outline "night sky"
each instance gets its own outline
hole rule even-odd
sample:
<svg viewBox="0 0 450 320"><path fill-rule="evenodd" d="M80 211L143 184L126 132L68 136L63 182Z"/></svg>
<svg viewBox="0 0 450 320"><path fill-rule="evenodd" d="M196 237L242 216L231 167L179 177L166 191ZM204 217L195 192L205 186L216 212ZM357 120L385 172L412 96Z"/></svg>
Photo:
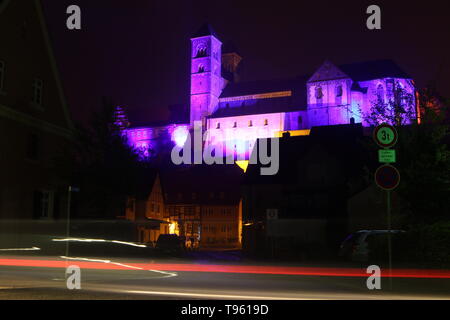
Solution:
<svg viewBox="0 0 450 320"><path fill-rule="evenodd" d="M111 97L115 104L127 106L131 119L162 120L167 117L167 106L171 104L188 103L190 37L203 23L210 22L223 42L233 41L242 56L241 80L246 81L279 78L312 73L327 59L337 64L379 59L393 59L416 80L419 87L426 85L430 81L436 81L438 89L445 97L450 97L450 36L450 10L447 1L390 1L384 2L362 1L272 1L265 3L261 1L214 1L94 0L42 0L67 97L75 119L83 121L89 118L89 114L100 106L103 96ZM71 31L66 29L66 7L71 4L80 5L82 12L82 31ZM378 4L382 11L382 29L373 31L366 29L366 8L372 4Z"/></svg>

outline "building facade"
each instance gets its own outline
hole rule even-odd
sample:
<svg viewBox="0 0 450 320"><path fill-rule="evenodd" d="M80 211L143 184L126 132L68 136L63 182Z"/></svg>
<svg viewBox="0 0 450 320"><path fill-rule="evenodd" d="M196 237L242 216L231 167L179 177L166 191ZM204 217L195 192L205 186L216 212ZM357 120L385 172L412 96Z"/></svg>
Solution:
<svg viewBox="0 0 450 320"><path fill-rule="evenodd" d="M161 182L159 174L155 171L145 176L145 182L140 187L140 191L138 194L128 197L125 213L125 219L133 222L136 224L137 232L137 241L150 244L155 245L158 239L159 235L164 234L175 233L174 226L170 223L169 216L165 214L165 206Z"/></svg>
<svg viewBox="0 0 450 320"><path fill-rule="evenodd" d="M242 171L236 166L207 166L197 165L168 170L162 174L162 181L164 193L165 211L173 228L174 232L184 238L188 247L205 249L210 248L240 248L242 231L242 212L241 197L239 187Z"/></svg>
<svg viewBox="0 0 450 320"><path fill-rule="evenodd" d="M256 139L280 136L283 131L294 131L298 135L307 135L312 127L356 123L360 123L364 126L372 125L366 119L373 105L380 102L386 104L393 100L395 88L400 87L407 93L414 96L415 90L413 79L390 60L374 61L337 66L326 60L313 74L278 80L249 82L237 82L237 72L241 58L237 52L222 52L222 43L217 35L209 25L205 25L191 38L191 61L190 114L184 123L170 123L160 126L127 127L124 131L132 145L142 149L149 155L153 155L171 146L183 146L189 134L197 123L206 134L204 146L213 148L219 146L236 157L248 159ZM415 102L408 106L415 113Z"/></svg>
<svg viewBox="0 0 450 320"><path fill-rule="evenodd" d="M66 202L69 184L64 177L68 173L59 171L55 165L56 161L73 140L73 127L68 108L66 103L42 11L40 1L7 1L0 3L0 36L2 43L0 47L0 144L1 148L0 159L0 219L40 219L49 220L65 216L67 207Z"/></svg>

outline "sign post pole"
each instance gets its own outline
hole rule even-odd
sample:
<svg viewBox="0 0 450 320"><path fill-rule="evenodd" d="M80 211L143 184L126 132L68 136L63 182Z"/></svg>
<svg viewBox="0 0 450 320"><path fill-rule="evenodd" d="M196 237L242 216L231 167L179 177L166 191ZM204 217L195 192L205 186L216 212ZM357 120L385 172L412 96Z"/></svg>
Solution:
<svg viewBox="0 0 450 320"><path fill-rule="evenodd" d="M400 181L400 176L396 168L387 164L396 162L395 150L389 149L397 143L398 135L396 129L392 126L384 123L375 128L373 137L376 143L383 149L379 150L378 158L381 163L385 164L378 168L375 174L375 180L378 186L386 191L387 195L387 217L388 239L388 254L389 276L389 286L392 291L392 242L391 235L392 237L391 216L391 191L397 187Z"/></svg>
<svg viewBox="0 0 450 320"><path fill-rule="evenodd" d="M391 228L391 191L387 189L387 210L388 230L388 253L389 273L389 282L390 288L392 291L392 246L391 233L392 235Z"/></svg>

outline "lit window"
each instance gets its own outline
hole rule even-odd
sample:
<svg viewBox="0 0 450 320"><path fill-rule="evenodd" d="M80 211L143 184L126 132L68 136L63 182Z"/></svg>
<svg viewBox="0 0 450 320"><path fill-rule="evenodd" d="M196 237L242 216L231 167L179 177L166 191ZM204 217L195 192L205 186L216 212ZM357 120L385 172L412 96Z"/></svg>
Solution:
<svg viewBox="0 0 450 320"><path fill-rule="evenodd" d="M250 120L249 123L249 127L252 127L253 125L252 120Z"/></svg>
<svg viewBox="0 0 450 320"><path fill-rule="evenodd" d="M234 122L233 128L237 128L237 122Z"/></svg>
<svg viewBox="0 0 450 320"><path fill-rule="evenodd" d="M218 122L216 126L216 129L220 129L220 123Z"/></svg>
<svg viewBox="0 0 450 320"><path fill-rule="evenodd" d="M5 63L4 61L0 61L0 92L3 91L4 85L5 69Z"/></svg>
<svg viewBox="0 0 450 320"><path fill-rule="evenodd" d="M264 122L264 126L267 126L268 124L268 119L265 119Z"/></svg>
<svg viewBox="0 0 450 320"><path fill-rule="evenodd" d="M32 102L37 105L42 105L43 84L43 82L41 79L35 78L33 82L32 89L33 90L32 94Z"/></svg>

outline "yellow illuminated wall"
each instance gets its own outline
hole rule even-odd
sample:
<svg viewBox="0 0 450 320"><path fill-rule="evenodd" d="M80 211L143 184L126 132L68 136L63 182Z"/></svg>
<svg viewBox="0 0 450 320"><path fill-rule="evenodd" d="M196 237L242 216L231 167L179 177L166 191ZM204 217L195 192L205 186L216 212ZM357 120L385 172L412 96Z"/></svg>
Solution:
<svg viewBox="0 0 450 320"><path fill-rule="evenodd" d="M284 131L280 131L276 133L276 137L282 137L283 135L283 133L288 132L290 133L290 136L309 136L311 131L310 129L306 129L304 130L296 130Z"/></svg>

